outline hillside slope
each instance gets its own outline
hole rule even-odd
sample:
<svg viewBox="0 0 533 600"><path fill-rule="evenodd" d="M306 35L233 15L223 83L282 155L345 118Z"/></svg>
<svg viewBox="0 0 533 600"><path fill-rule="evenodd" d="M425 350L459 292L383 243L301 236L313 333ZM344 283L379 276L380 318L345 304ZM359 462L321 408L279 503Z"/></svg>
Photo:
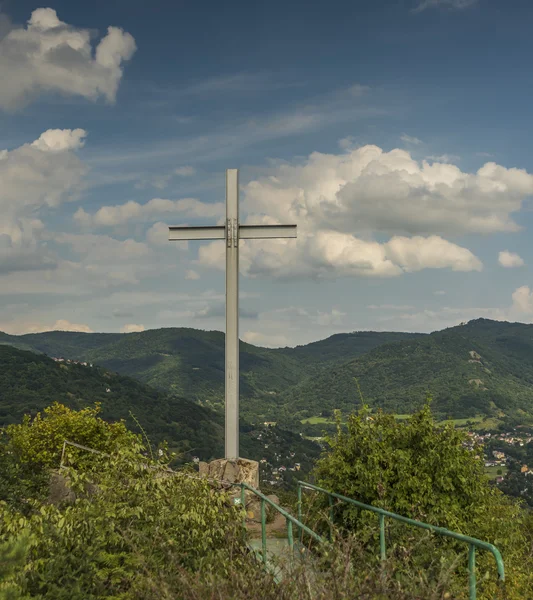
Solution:
<svg viewBox="0 0 533 600"><path fill-rule="evenodd" d="M56 401L77 409L98 402L102 403L102 416L109 420L125 419L132 430L140 431L129 415L130 410L144 427L152 441L156 443L166 438L176 451L194 450L204 457L220 456L222 451L223 423L220 416L186 399L173 397L144 385L131 378L108 372L102 368L55 362L45 355L38 355L8 346L0 346L0 425L19 422L25 413L33 414Z"/></svg>
<svg viewBox="0 0 533 600"><path fill-rule="evenodd" d="M422 338L428 334L416 333L392 332L356 331L358 332L335 334L325 339L292 348L284 348L277 351L286 356L303 360L307 363L342 363L349 359L354 358L385 344L401 341Z"/></svg>
<svg viewBox="0 0 533 600"><path fill-rule="evenodd" d="M92 334L60 331L18 336L0 336L0 343L16 345L55 357L65 357L94 363L116 372L134 377L144 383L196 401L203 405L222 407L224 396L224 334L216 331L203 331L186 328L168 328L128 334ZM278 393L301 380L308 372L305 361L283 355L275 350L257 347L240 342L241 395L250 397L270 391Z"/></svg>
<svg viewBox="0 0 533 600"><path fill-rule="evenodd" d="M43 354L39 355L7 345L0 345L0 426L21 421L23 414L34 414L56 401L77 409L100 402L102 406L102 417L109 420L125 419L130 430L141 432L130 414L130 410L146 432L151 442L156 444L165 439L172 450L180 454L184 460L191 460L193 455L205 460L222 457L224 452L224 419L222 414L201 406L194 402L150 387L132 378L108 371L101 367L57 362ZM241 419L241 455L255 460L266 459L273 465L282 464L289 458L301 464L302 472L309 470L320 452L320 447L312 441L303 439L297 434L279 427L270 428L269 435L275 442L265 446L261 434L267 428L252 426Z"/></svg>
<svg viewBox="0 0 533 600"><path fill-rule="evenodd" d="M62 357L91 362L116 372L133 377L146 384L216 409L222 409L224 398L224 334L216 331L203 331L187 328L167 328L128 334L85 333L56 331L18 336L11 336L0 333L0 344L9 344L22 349L44 353L52 357ZM333 364L345 361L390 341L420 337L424 334L376 332L356 332L335 335L323 340L294 348L272 349L262 348L240 342L240 392L243 400L242 415L251 420L264 417L261 407L270 405L272 401L289 388Z"/></svg>
<svg viewBox="0 0 533 600"><path fill-rule="evenodd" d="M477 414L496 415L503 413L512 414L522 411L533 414L533 326L483 320L476 320L467 325L452 328L416 339L385 344L357 358L333 367L288 390L280 399L280 404L306 416L319 415L321 410L339 408L348 412L361 404L354 377L358 379L364 401L396 413L408 413L421 406L429 392L434 397L433 407L439 414L457 417L469 417Z"/></svg>
<svg viewBox="0 0 533 600"><path fill-rule="evenodd" d="M354 378L358 378L363 396L369 403L399 413L411 412L423 403L429 391L434 397L434 408L440 414L460 418L482 413L487 415L533 413L533 325L478 319L461 326L430 334L418 334L383 332L357 332L335 335L323 340L294 348L272 349L260 348L241 342L241 417L250 422L271 421L293 423L299 418L317 416L336 407L349 412L361 404ZM170 328L127 334L90 334L70 332L51 332L18 336L0 335L0 344L14 344L54 356L63 356L89 361L220 412L224 398L224 334L216 331L202 331L186 328Z"/></svg>

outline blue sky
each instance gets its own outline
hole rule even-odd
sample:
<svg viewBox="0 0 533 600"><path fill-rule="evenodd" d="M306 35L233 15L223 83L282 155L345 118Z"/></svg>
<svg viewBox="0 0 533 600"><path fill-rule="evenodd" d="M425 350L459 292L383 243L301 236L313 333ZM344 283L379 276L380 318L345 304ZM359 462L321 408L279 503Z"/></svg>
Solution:
<svg viewBox="0 0 533 600"><path fill-rule="evenodd" d="M298 241L241 242L241 339L261 345L293 345L319 339L340 331L373 330L433 331L478 317L531 322L533 315L530 229L532 225L533 170L530 101L533 84L530 26L533 8L528 0L417 0L311 3L187 3L152 0L35 3L27 0L4 0L0 6L0 229L0 330L15 333L55 329L126 331L176 326L224 330L223 247L218 243L168 243L167 225L214 223L224 217L224 169L240 168L242 222L298 222Z"/></svg>

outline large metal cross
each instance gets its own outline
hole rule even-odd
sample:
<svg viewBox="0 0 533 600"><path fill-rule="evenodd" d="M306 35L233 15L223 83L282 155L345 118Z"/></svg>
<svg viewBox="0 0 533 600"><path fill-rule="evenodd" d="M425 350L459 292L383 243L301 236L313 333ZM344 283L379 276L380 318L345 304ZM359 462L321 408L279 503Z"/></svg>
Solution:
<svg viewBox="0 0 533 600"><path fill-rule="evenodd" d="M239 458L239 342L238 319L239 239L255 239L296 238L296 225L240 225L239 220L239 190L237 169L227 169L226 174L226 224L219 226L193 227L169 226L169 241L226 239L226 324L225 347L225 458L231 460Z"/></svg>

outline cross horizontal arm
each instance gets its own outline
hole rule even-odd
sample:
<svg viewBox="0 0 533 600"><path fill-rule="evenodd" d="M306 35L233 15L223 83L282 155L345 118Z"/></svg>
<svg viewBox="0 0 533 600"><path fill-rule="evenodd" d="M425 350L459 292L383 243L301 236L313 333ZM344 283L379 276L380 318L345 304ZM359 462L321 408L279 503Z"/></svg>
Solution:
<svg viewBox="0 0 533 600"><path fill-rule="evenodd" d="M225 225L220 226L195 227L179 226L173 226L169 227L169 241L190 240L222 239L225 239Z"/></svg>
<svg viewBox="0 0 533 600"><path fill-rule="evenodd" d="M297 238L297 225L240 225L239 230L239 238L244 239L261 239L284 238Z"/></svg>

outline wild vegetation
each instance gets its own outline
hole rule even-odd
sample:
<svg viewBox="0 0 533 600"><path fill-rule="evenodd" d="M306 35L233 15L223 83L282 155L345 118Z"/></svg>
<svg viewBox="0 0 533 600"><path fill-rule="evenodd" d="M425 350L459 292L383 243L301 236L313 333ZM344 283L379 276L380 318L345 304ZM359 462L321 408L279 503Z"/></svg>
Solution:
<svg viewBox="0 0 533 600"><path fill-rule="evenodd" d="M163 469L172 458L165 446L151 448L144 437L129 431L124 422L106 423L95 408L74 411L56 404L34 419L25 419L2 430L0 473L4 482L0 504L0 599L78 600L108 598L122 600L226 598L288 600L312 599L385 598L396 600L467 598L465 548L387 524L388 560L379 563L375 518L335 506L333 543L314 548L312 560L277 584L247 549L242 528L242 514L225 493L187 470L172 474ZM402 424L379 412L370 419L367 406L347 419L348 431L339 429L314 473L319 484L400 513L448 526L497 544L503 552L507 574L506 588L497 587L490 555L478 554L479 598L528 598L532 593L531 521L520 505L487 486L474 449L464 448L462 435L450 426L436 426L428 406ZM75 448L69 449L68 465L54 481L61 480L70 494L62 500L49 501L50 466L59 462L63 437L106 452L109 456L98 456ZM319 530L321 522L329 530L320 505L307 496L306 517Z"/></svg>
<svg viewBox="0 0 533 600"><path fill-rule="evenodd" d="M510 498L490 484L483 467L483 449L470 443L467 436L450 424L440 425L436 422L428 401L422 409L407 420L399 422L392 416L379 411L371 413L367 405L347 418L347 428L341 427L339 414L336 434L327 439L329 449L317 464L314 474L318 486L367 504L495 544L503 554L507 576L506 593L509 598L533 597L533 516L522 501ZM432 569L431 563L437 553L448 565L460 558L449 581L453 598L458 597L467 582L467 546L448 538L430 536L425 532L388 519L388 546L393 557L406 559L406 571L398 571L407 577L412 559L419 568L424 564L429 574ZM369 543L374 553L378 553L377 515L340 502L334 509L333 522L344 532L356 533L359 540ZM483 598L491 598L498 590L494 558L489 552L480 552L477 559L478 575ZM324 520L323 515L330 517L324 497L310 495L316 526L320 524L315 513L318 507L324 531L330 527Z"/></svg>

